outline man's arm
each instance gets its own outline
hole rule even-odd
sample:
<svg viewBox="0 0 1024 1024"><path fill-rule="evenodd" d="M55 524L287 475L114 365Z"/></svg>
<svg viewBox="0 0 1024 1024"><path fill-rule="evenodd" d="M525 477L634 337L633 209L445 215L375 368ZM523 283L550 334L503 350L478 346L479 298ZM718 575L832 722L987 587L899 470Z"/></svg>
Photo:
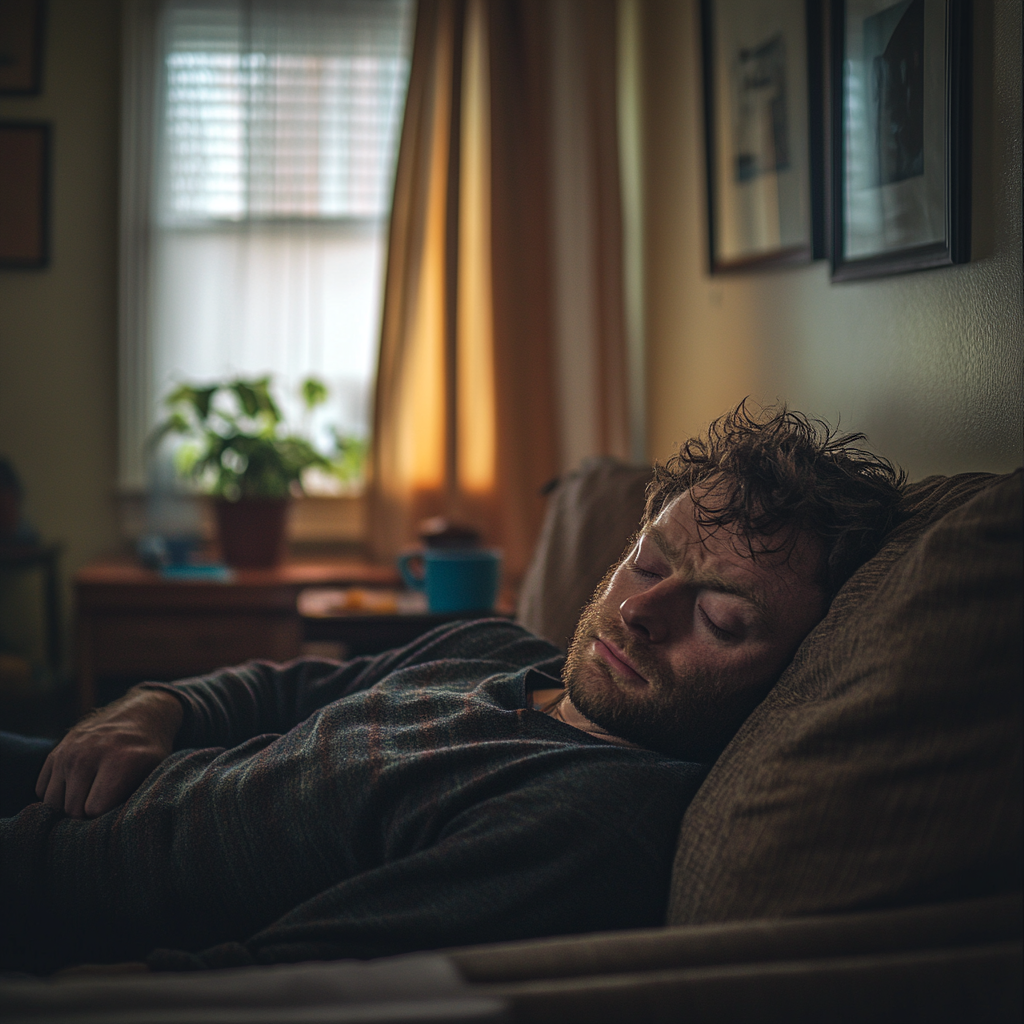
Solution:
<svg viewBox="0 0 1024 1024"><path fill-rule="evenodd" d="M151 771L171 753L183 716L182 705L173 695L156 690L133 689L120 699L94 712L73 727L46 759L37 782L36 793L47 805L74 818L95 817L118 805L130 796Z"/></svg>
<svg viewBox="0 0 1024 1024"><path fill-rule="evenodd" d="M175 683L144 683L143 687L171 692L184 704L184 719L175 748L222 746L230 748L259 735L286 733L315 712L340 699L369 688L396 672L421 669L426 663L477 660L481 677L518 668L523 664L542 661L546 653L557 657L556 650L508 621L478 620L440 626L404 646L376 655L355 658L343 664L307 657L282 665L258 661Z"/></svg>
<svg viewBox="0 0 1024 1024"><path fill-rule="evenodd" d="M175 684L145 683L133 688L124 697L90 713L70 730L45 761L36 786L36 795L52 808L75 818L95 818L124 802L165 758L181 746L233 746L261 733L284 732L304 716L301 711L303 700L312 707L311 691L324 690L317 695L323 703L342 695L370 659L360 659L341 668L336 664L312 659L296 661L285 666L256 662Z"/></svg>
<svg viewBox="0 0 1024 1024"><path fill-rule="evenodd" d="M486 674L517 666L523 657L514 653L520 644L548 646L510 623L482 625L471 622L437 628L402 648L340 664L322 659L302 659L283 665L257 661L176 683L146 683L77 724L46 760L35 791L46 804L73 817L95 817L122 803L173 750L192 747L234 747L259 735L285 733L321 707L369 687L396 671L451 658L493 658Z"/></svg>

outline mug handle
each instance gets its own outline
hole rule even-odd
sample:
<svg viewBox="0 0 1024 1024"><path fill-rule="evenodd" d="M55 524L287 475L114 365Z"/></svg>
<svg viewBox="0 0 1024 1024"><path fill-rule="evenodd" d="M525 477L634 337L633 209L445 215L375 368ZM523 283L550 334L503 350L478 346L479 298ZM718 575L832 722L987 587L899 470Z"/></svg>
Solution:
<svg viewBox="0 0 1024 1024"><path fill-rule="evenodd" d="M426 588L425 566L422 553L417 552L409 552L399 556L397 560L397 567L406 585L412 589L422 591ZM422 575L415 575L410 568L410 564L416 560L422 567Z"/></svg>

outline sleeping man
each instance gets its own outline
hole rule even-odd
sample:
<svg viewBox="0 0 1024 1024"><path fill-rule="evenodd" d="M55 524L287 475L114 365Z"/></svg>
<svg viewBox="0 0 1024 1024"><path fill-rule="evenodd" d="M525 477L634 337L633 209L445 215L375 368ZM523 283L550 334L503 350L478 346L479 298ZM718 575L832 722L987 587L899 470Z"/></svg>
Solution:
<svg viewBox="0 0 1024 1024"><path fill-rule="evenodd" d="M662 924L679 821L713 760L774 683L843 583L877 548L893 520L902 478L885 462L854 447L861 435L841 437L785 408L753 416L742 406L655 470L640 531L583 612L568 656L504 619L472 621L439 628L403 648L343 663L304 658L284 666L256 663L173 684L147 683L79 723L49 755L0 826L3 967L43 971L82 960L144 959L156 970L384 955L443 946ZM538 695L563 684L562 696L541 704Z"/></svg>

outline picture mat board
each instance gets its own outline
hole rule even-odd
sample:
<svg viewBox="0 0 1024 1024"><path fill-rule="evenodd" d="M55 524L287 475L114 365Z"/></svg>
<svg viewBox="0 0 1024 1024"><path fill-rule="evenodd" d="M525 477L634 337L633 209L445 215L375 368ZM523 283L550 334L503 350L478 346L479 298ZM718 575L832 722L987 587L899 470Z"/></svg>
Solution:
<svg viewBox="0 0 1024 1024"><path fill-rule="evenodd" d="M25 122L0 122L0 268L38 268L47 266L49 257L48 228L49 148L50 130L48 124Z"/></svg>
<svg viewBox="0 0 1024 1024"><path fill-rule="evenodd" d="M946 240L946 89L945 0L847 0L845 21L844 120L843 259L856 259ZM918 125L905 123L915 119L913 110L907 117L885 104L879 69L886 45L899 43L892 37L913 18L916 8L924 13L919 24L923 57L920 86L922 101ZM901 134L923 136L920 143L921 170L897 166L901 162L880 152L879 138ZM894 55L908 61L909 57L897 44ZM884 123L888 108L889 124Z"/></svg>
<svg viewBox="0 0 1024 1024"><path fill-rule="evenodd" d="M784 253L810 258L811 224L806 9L804 0L786 0L768 5L760 0L718 0L704 5L711 66L706 78L710 88L708 125L711 244L712 269L723 269Z"/></svg>

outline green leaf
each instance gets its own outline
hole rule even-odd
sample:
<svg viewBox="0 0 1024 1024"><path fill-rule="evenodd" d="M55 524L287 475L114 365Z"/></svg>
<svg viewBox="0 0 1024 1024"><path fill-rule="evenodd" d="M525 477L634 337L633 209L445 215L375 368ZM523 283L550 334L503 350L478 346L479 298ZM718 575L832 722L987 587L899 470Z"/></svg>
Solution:
<svg viewBox="0 0 1024 1024"><path fill-rule="evenodd" d="M194 394L196 389L189 385L180 385L165 398L164 404L171 407L184 402L192 403Z"/></svg>
<svg viewBox="0 0 1024 1024"><path fill-rule="evenodd" d="M328 396L328 388L320 379L310 376L303 381L301 386L302 396L307 410L312 410L325 402Z"/></svg>
<svg viewBox="0 0 1024 1024"><path fill-rule="evenodd" d="M268 375L248 383L256 399L259 412L267 416L274 426L282 420L280 411L269 391L271 379Z"/></svg>
<svg viewBox="0 0 1024 1024"><path fill-rule="evenodd" d="M217 391L220 390L219 386L212 386L201 389L196 389L193 398L193 404L200 420L205 421L209 416L213 398Z"/></svg>
<svg viewBox="0 0 1024 1024"><path fill-rule="evenodd" d="M336 437L336 454L326 457L306 438L296 435L280 436L281 413L271 394L271 377L252 379L238 378L200 387L186 384L177 386L165 401L173 411L155 430L149 443L157 444L170 433L188 439L175 452L175 465L180 475L190 477L207 492L228 497L283 497L301 488L302 471L314 466L347 479L361 479L367 446L364 440ZM328 394L326 385L311 376L302 385L303 398L309 408L322 403ZM215 404L217 393L226 392L237 401Z"/></svg>
<svg viewBox="0 0 1024 1024"><path fill-rule="evenodd" d="M192 407L200 421L204 421L208 418L214 394L220 389L220 385L216 385L200 388L189 385L181 385L168 396L164 403L173 408L177 405L186 404Z"/></svg>
<svg viewBox="0 0 1024 1024"><path fill-rule="evenodd" d="M365 475L367 458L369 453L369 443L367 439L350 435L341 435L334 428L335 453L331 463L332 472L343 482L353 482L362 480Z"/></svg>
<svg viewBox="0 0 1024 1024"><path fill-rule="evenodd" d="M181 413L175 412L160 424L152 431L147 440L147 447L152 450L159 446L165 437L172 433L186 435L190 433L192 429L191 425Z"/></svg>
<svg viewBox="0 0 1024 1024"><path fill-rule="evenodd" d="M182 445L175 451L173 459L175 467L180 475L186 477L196 475L196 465L201 461L202 453L200 446L194 443L187 443Z"/></svg>
<svg viewBox="0 0 1024 1024"><path fill-rule="evenodd" d="M252 383L239 379L232 382L229 387L236 395L244 413L250 417L256 417L260 410L260 402Z"/></svg>

